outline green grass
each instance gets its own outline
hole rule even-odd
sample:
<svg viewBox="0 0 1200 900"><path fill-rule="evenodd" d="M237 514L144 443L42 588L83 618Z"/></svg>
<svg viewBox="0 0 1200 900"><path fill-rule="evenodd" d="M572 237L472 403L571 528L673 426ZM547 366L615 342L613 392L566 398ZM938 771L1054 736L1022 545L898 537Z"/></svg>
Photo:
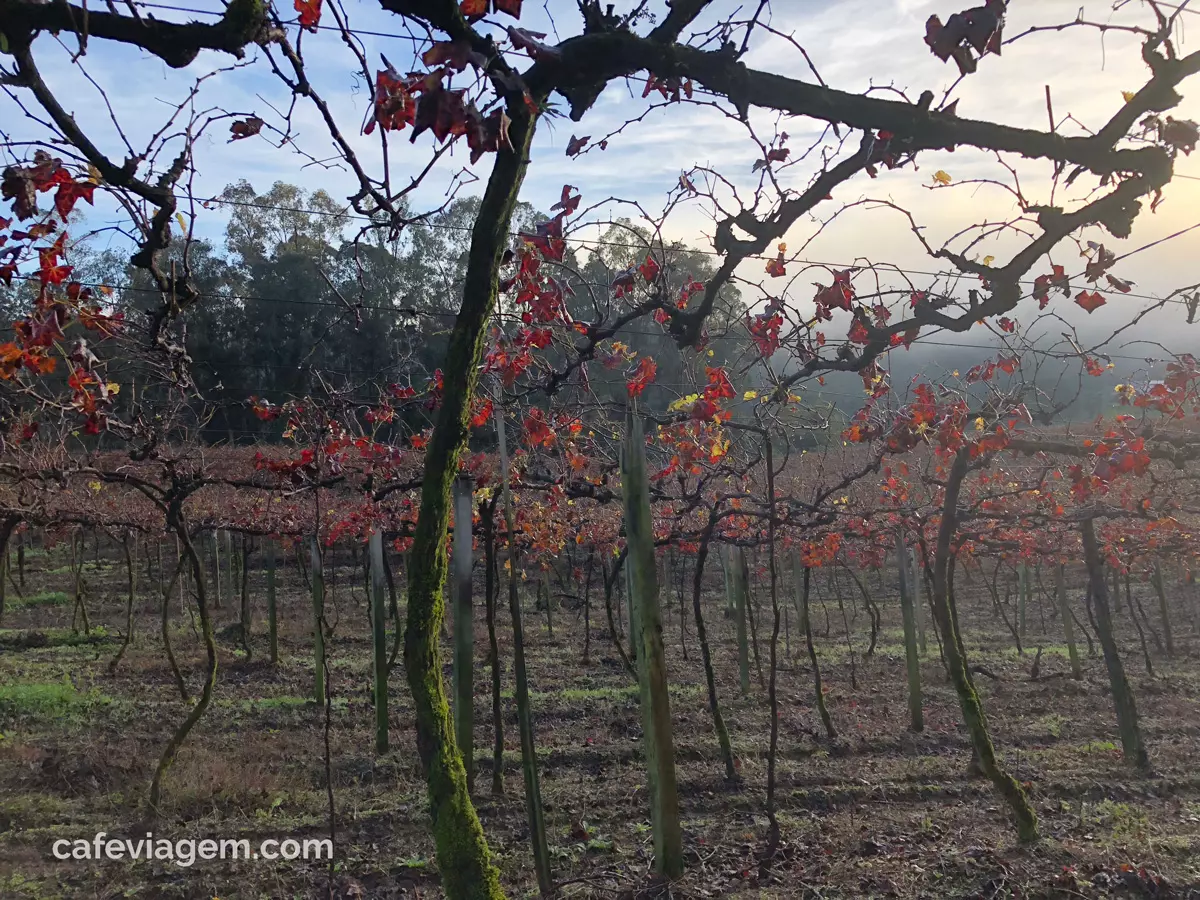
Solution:
<svg viewBox="0 0 1200 900"><path fill-rule="evenodd" d="M68 679L57 682L37 683L19 683L0 685L0 717L8 718L29 717L60 717L79 710L96 702L107 700L98 692L80 693Z"/></svg>
<svg viewBox="0 0 1200 900"><path fill-rule="evenodd" d="M62 591L43 591L36 594L28 595L24 597L10 597L7 604L10 609L17 609L33 607L61 606L73 603L72 598Z"/></svg>

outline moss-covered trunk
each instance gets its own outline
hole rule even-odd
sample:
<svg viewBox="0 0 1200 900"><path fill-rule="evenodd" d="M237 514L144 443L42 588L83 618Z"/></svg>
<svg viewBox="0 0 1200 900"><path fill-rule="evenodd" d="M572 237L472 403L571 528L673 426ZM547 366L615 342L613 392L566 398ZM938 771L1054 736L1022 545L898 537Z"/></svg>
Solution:
<svg viewBox="0 0 1200 900"><path fill-rule="evenodd" d="M1150 764L1141 733L1133 692L1126 675L1115 636L1108 599L1108 587L1105 582L1103 562L1101 558L1092 519L1088 518L1081 523L1084 551L1096 620L1097 632L1109 677L1125 760L1139 770L1149 772Z"/></svg>
<svg viewBox="0 0 1200 900"><path fill-rule="evenodd" d="M962 483L969 467L970 449L965 446L957 453L946 481L942 518L937 539L934 563L934 612L942 635L946 664L957 694L978 765L1007 803L1015 821L1019 841L1030 842L1038 839L1038 828L1036 815L1022 787L1004 768L997 757L991 740L983 707L969 673L958 623L953 594L950 589L950 574L953 554L952 543L957 530L958 504Z"/></svg>
<svg viewBox="0 0 1200 900"><path fill-rule="evenodd" d="M512 216L528 164L529 150L536 120L522 99L508 103L510 148L500 148L472 232L461 307L452 330L443 371L443 396L426 454L419 513L414 536L404 648L405 669L413 699L418 753L428 778L428 794L442 887L449 900L503 897L481 825L467 790L466 774L454 738L441 670L438 634L444 618L443 588L447 570L446 544L451 489L468 433L470 404L475 390L488 322L498 294L498 273L504 251L508 248Z"/></svg>

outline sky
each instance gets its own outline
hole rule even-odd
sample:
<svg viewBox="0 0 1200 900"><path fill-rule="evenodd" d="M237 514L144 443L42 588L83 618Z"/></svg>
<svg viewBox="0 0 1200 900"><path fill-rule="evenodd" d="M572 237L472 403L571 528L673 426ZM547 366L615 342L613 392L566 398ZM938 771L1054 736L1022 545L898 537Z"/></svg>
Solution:
<svg viewBox="0 0 1200 900"><path fill-rule="evenodd" d="M522 199L548 210L566 183L579 187L587 204L615 198L588 215L598 223L617 216L659 215L682 173L700 165L717 171L747 197L759 180L751 168L762 153L744 126L702 101L656 109L611 138L607 148L568 159L564 149L572 135L591 135L594 143L647 110L639 82L611 85L582 123L547 119L537 135ZM802 252L804 259L838 265L884 263L922 274L943 270L921 248L902 213L875 205L845 206L868 200L889 201L909 211L934 247L970 225L1014 218L1014 196L995 186L959 182L1010 175L988 154L961 148L956 153L922 153L917 167L853 179L786 236L790 253ZM207 52L182 73L135 49L92 40L80 66L70 63L75 42L42 35L35 46L45 77L83 127L114 158L126 155L115 120L136 149L161 128L200 76L206 76L192 104L198 123L215 111L257 115L279 125L291 98L259 53L231 71L232 57ZM932 55L923 41L926 19L935 12L945 20L970 0L774 0L768 22L781 36L758 34L745 61L751 66L811 81L811 69L786 34L806 49L822 78L834 88L915 97L928 88L940 98L958 72ZM1075 135L1102 125L1149 76L1134 36L1084 26L1026 36L982 61L979 72L955 88L959 115L1042 129L1047 128L1046 86L1060 131ZM209 129L196 147L195 197L212 197L229 183L245 177L261 192L280 179L344 199L356 185L344 168L312 164L335 154L316 107L300 98L292 116L295 150L273 146L269 135L229 143L227 120ZM1119 254L1138 251L1112 271L1135 284L1135 293L1154 296L1200 280L1200 229L1144 250L1138 249L1200 222L1200 151L1178 163L1177 175L1157 213L1143 212L1129 241L1089 233ZM370 98L359 67L335 29L302 37L310 76L370 173L382 171L378 138L360 133ZM1152 25L1154 19L1142 0L1087 2L1076 0L1012 0L1005 35L1009 39L1032 26L1069 23L1078 15L1091 22ZM403 33L400 20L368 2L353 0L346 9L357 34L372 73L383 54L401 72L413 65L414 49L422 46ZM413 196L416 208L437 207L466 168L472 173L461 192L479 193L492 158L470 167L463 147L452 152ZM795 281L767 278L762 260L752 260L737 273L803 307L829 271L788 264ZM664 236L711 249L712 209L694 200L676 207L663 226ZM574 2L526 0L521 26L565 38L580 25ZM1070 323L1112 330L1149 301L1115 296L1090 317L1065 301L1054 306ZM750 121L762 140L786 130L795 157L821 134L821 124L755 112ZM406 133L393 136L388 162L397 183L428 161L435 143L428 132L411 145ZM1005 159L1015 167L1028 202L1049 203L1051 180L1049 163ZM1124 337L1179 341L1185 311L1174 304ZM0 127L17 140L45 132L23 116L10 97L0 96ZM227 210L196 208L195 233L219 240ZM1184 84L1176 118L1200 119L1199 75ZM1200 6L1180 16L1180 52L1195 50L1200 27ZM815 155L779 172L784 187L803 189L814 172ZM701 32L739 7L733 1L720 0L695 25ZM999 237L972 250L1004 262L1015 241ZM1072 273L1084 268L1074 248L1064 245L1053 256ZM164 5L214 11L222 8L218 0L164 0ZM100 228L116 215L101 200L86 225ZM145 12L175 21L209 17L156 8ZM952 183L935 189L936 172L949 174ZM927 287L932 277L913 273L914 285ZM1034 318L1034 303L1022 306L1025 322Z"/></svg>

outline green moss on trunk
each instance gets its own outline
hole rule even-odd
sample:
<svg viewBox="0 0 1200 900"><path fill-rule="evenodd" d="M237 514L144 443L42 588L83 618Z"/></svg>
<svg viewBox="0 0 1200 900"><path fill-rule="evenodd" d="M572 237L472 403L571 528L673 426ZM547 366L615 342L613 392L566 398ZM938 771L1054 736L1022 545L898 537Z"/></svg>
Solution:
<svg viewBox="0 0 1200 900"><path fill-rule="evenodd" d="M529 149L536 120L519 98L509 105L511 149L499 150L472 234L462 304L452 332L443 371L444 395L427 449L419 515L414 536L404 648L405 669L413 699L418 753L428 779L428 791L438 863L445 895L452 900L503 897L483 832L467 790L466 773L456 745L441 669L438 635L444 616L443 588L447 570L446 542L452 484L468 433L470 403L475 390L488 320L497 301L499 265L508 243L512 215L527 168Z"/></svg>

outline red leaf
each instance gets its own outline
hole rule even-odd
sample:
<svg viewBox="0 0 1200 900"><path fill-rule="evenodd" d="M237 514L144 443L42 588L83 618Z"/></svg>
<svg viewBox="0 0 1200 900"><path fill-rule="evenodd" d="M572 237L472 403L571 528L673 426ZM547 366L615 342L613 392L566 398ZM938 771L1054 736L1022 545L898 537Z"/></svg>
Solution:
<svg viewBox="0 0 1200 900"><path fill-rule="evenodd" d="M478 428L486 424L493 412L494 405L492 400L485 398L480 403L478 397L472 407L472 413L470 421L471 427Z"/></svg>
<svg viewBox="0 0 1200 900"><path fill-rule="evenodd" d="M256 116L250 116L243 120L239 120L232 123L230 127L230 132L232 136L230 142L254 136L260 132L264 124L263 120Z"/></svg>
<svg viewBox="0 0 1200 900"><path fill-rule="evenodd" d="M1089 292L1085 290L1080 292L1075 299L1076 304L1085 310L1090 314L1096 309L1106 304L1105 298L1097 292Z"/></svg>
<svg viewBox="0 0 1200 900"><path fill-rule="evenodd" d="M299 21L301 27L315 33L321 17L322 0L294 0L294 10L300 14Z"/></svg>
<svg viewBox="0 0 1200 900"><path fill-rule="evenodd" d="M646 386L655 379L657 368L655 360L649 357L643 357L639 362L634 374L627 383L627 389L629 397L636 397L642 394Z"/></svg>
<svg viewBox="0 0 1200 900"><path fill-rule="evenodd" d="M656 279L660 270L660 266L652 256L648 255L645 261L639 266L639 270L647 283L653 283Z"/></svg>
<svg viewBox="0 0 1200 900"><path fill-rule="evenodd" d="M424 63L431 68L444 65L455 71L462 71L468 66L471 50L470 45L464 41L451 41L447 42L436 42L420 57Z"/></svg>
<svg viewBox="0 0 1200 900"><path fill-rule="evenodd" d="M577 209L581 200L581 195L577 194L573 196L574 187L570 185L564 185L561 194L560 201L550 208L553 210L562 210L563 214L567 216L572 215Z"/></svg>
<svg viewBox="0 0 1200 900"><path fill-rule="evenodd" d="M519 19L521 12L522 0L493 0L493 6L496 12L504 13Z"/></svg>
<svg viewBox="0 0 1200 900"><path fill-rule="evenodd" d="M486 15L488 8L488 0L462 0L459 5L460 12L465 18L470 19L478 18Z"/></svg>
<svg viewBox="0 0 1200 900"><path fill-rule="evenodd" d="M591 136L575 137L573 134L568 143L566 151L566 155L570 157L576 156L583 150Z"/></svg>
<svg viewBox="0 0 1200 900"><path fill-rule="evenodd" d="M55 207L60 217L65 221L78 200L82 199L92 205L95 185L85 182L69 182L60 185L55 195Z"/></svg>
<svg viewBox="0 0 1200 900"><path fill-rule="evenodd" d="M712 368L706 367L707 385L704 392L705 397L709 399L729 399L735 397L735 392L726 372L723 367Z"/></svg>

